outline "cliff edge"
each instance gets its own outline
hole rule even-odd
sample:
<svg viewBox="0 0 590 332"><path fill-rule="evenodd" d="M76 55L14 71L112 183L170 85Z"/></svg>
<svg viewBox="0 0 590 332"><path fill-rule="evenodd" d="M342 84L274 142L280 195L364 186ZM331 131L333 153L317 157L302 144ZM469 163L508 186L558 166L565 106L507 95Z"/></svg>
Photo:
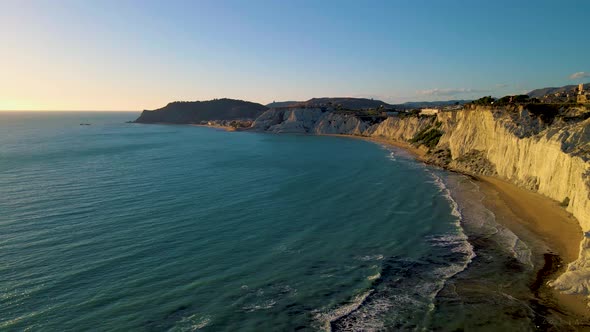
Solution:
<svg viewBox="0 0 590 332"><path fill-rule="evenodd" d="M424 146L429 149L428 161L440 166L476 175L488 175L500 178L519 186L542 194L557 201L577 219L586 236L580 234L581 241L579 258L568 266L567 271L550 284L565 293L590 295L590 111L584 107L556 112L523 107L501 109L475 105L462 110L442 112L432 116L417 116L363 117L351 113L323 111L319 108L270 109L257 118L252 127L256 130L283 133L336 134L378 137L400 142Z"/></svg>
<svg viewBox="0 0 590 332"><path fill-rule="evenodd" d="M540 193L561 203L578 221L586 236L580 235L581 241L579 258L568 266L567 271L550 284L564 293L590 295L590 194L590 119L581 117L576 121L564 117L548 122L524 108L510 112L503 110L478 107L470 110L439 113L438 119L442 124L443 134L437 147L450 153L449 167L471 173L492 175L506 180L521 187Z"/></svg>

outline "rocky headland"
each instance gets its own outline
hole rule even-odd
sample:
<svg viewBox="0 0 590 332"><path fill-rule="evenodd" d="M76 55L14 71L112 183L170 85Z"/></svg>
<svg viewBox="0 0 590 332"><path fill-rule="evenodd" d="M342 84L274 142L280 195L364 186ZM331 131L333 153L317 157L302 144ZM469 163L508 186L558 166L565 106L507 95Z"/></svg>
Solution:
<svg viewBox="0 0 590 332"><path fill-rule="evenodd" d="M587 106L579 105L508 104L492 105L488 102L479 103L475 102L466 105L444 109L433 115L421 115L416 112L392 112L387 104L378 106L373 102L365 108L361 101L356 109L345 108L329 100L322 100L317 103L307 102L286 107L269 108L258 104L252 106L248 116L255 118L250 127L241 129L261 132L327 135L344 135L377 139L409 146L422 151L424 161L438 166L472 175L494 177L530 191L538 193L556 201L576 218L581 228L578 258L567 266L557 278L552 278L550 285L561 292L589 296L590 289L590 111ZM173 111L143 112L138 122L190 123ZM150 113L176 115L173 119L158 117ZM233 120L229 116L214 120Z"/></svg>
<svg viewBox="0 0 590 332"><path fill-rule="evenodd" d="M536 109L531 110L524 106L495 107L471 105L455 111L442 111L432 116L404 115L391 116L384 119L377 117L361 117L353 113L324 111L320 108L269 109L252 123L253 130L276 133L329 134L374 137L412 145L426 150L425 161L446 168L470 174L492 176L505 180L515 185L541 194L557 201L578 220L581 230L590 235L590 110L582 106L569 109L556 110L557 115L547 119ZM570 264L565 272L550 284L565 293L590 295L590 239L580 234L581 245L578 259Z"/></svg>
<svg viewBox="0 0 590 332"><path fill-rule="evenodd" d="M269 109L265 106L257 103L233 99L224 98L205 101L180 102L180 101L170 103L164 107L154 110L144 110L135 123L160 123L183 124L202 124L206 125L208 121L226 121L253 120Z"/></svg>

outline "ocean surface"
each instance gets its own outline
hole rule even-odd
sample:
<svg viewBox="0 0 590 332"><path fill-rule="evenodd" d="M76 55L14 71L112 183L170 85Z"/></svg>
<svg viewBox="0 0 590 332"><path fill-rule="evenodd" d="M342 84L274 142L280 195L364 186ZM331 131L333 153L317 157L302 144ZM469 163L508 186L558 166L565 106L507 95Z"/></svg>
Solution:
<svg viewBox="0 0 590 332"><path fill-rule="evenodd" d="M496 224L492 213L481 206L482 195L472 180L421 164L402 151L351 138L230 132L202 127L176 125L147 125L128 123L140 114L131 112L0 113L0 330L61 331L182 331L449 330L481 328L533 329L537 313L530 301L529 286L534 273L528 246L509 231Z"/></svg>

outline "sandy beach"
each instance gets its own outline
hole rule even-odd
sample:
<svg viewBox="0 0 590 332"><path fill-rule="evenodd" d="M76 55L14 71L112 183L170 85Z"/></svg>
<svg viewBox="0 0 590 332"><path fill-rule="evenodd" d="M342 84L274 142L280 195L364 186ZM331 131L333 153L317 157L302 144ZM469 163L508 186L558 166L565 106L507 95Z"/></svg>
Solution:
<svg viewBox="0 0 590 332"><path fill-rule="evenodd" d="M585 296L562 294L545 284L563 272L569 263L577 259L579 251L579 246L583 236L582 231L576 219L555 201L534 192L523 189L498 178L478 176L480 188L486 197L482 203L496 215L496 220L510 229L521 238L532 245L533 254L540 258L545 254L552 254L558 256L560 260L557 266L549 267L545 266L545 273L539 273L537 282L539 286L538 290L533 289L544 305L555 306L557 310L563 313L562 319L567 321L572 320L573 325L585 325L590 323L590 313Z"/></svg>
<svg viewBox="0 0 590 332"><path fill-rule="evenodd" d="M507 227L531 246L534 255L539 269L536 281L531 286L531 292L543 306L549 308L552 313L565 324L579 329L586 326L590 326L590 311L587 305L587 299L583 296L562 294L547 285L549 281L554 279L563 272L569 263L577 259L583 234L577 220L555 201L540 194L524 189L500 179L486 176L476 176L472 177L477 181L486 197L483 202L486 207L496 215L497 222ZM356 139L361 139L375 143L403 149L415 158L422 161L426 159L427 149L419 148L405 142L395 141L380 137L371 137L347 135L331 134L321 136L332 136Z"/></svg>
<svg viewBox="0 0 590 332"><path fill-rule="evenodd" d="M578 222L575 218L555 201L540 194L524 189L500 179L486 176L477 176L473 178L480 184L480 189L486 196L483 202L486 207L496 215L496 221L505 226L530 245L540 268L536 280L531 287L532 294L537 297L541 304L551 309L552 313L566 324L579 329L590 325L590 310L588 306L586 297L579 295L572 295L562 294L546 284L563 272L569 263L577 259L583 234ZM408 143L389 140L385 138L344 135L329 135L334 136L362 139L372 142L404 149L417 159L424 161L427 150L416 147ZM553 261L549 261L550 256Z"/></svg>
<svg viewBox="0 0 590 332"><path fill-rule="evenodd" d="M223 130L228 131L236 131L236 128L229 126L211 125L192 124L191 124L191 126L204 127L214 128Z"/></svg>

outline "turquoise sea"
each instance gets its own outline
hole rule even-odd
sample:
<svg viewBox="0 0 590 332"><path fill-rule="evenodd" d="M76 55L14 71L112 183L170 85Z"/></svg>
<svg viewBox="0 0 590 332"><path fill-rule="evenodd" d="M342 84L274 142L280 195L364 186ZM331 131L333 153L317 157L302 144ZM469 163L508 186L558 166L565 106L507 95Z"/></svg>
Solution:
<svg viewBox="0 0 590 332"><path fill-rule="evenodd" d="M530 330L537 314L526 293L534 271L525 245L493 223L493 214L481 207L478 187L467 178L423 165L401 151L351 138L230 132L196 126L126 124L140 114L135 112L96 112L12 113L0 113L0 330L61 331L225 331L402 330L450 330L497 326Z"/></svg>

